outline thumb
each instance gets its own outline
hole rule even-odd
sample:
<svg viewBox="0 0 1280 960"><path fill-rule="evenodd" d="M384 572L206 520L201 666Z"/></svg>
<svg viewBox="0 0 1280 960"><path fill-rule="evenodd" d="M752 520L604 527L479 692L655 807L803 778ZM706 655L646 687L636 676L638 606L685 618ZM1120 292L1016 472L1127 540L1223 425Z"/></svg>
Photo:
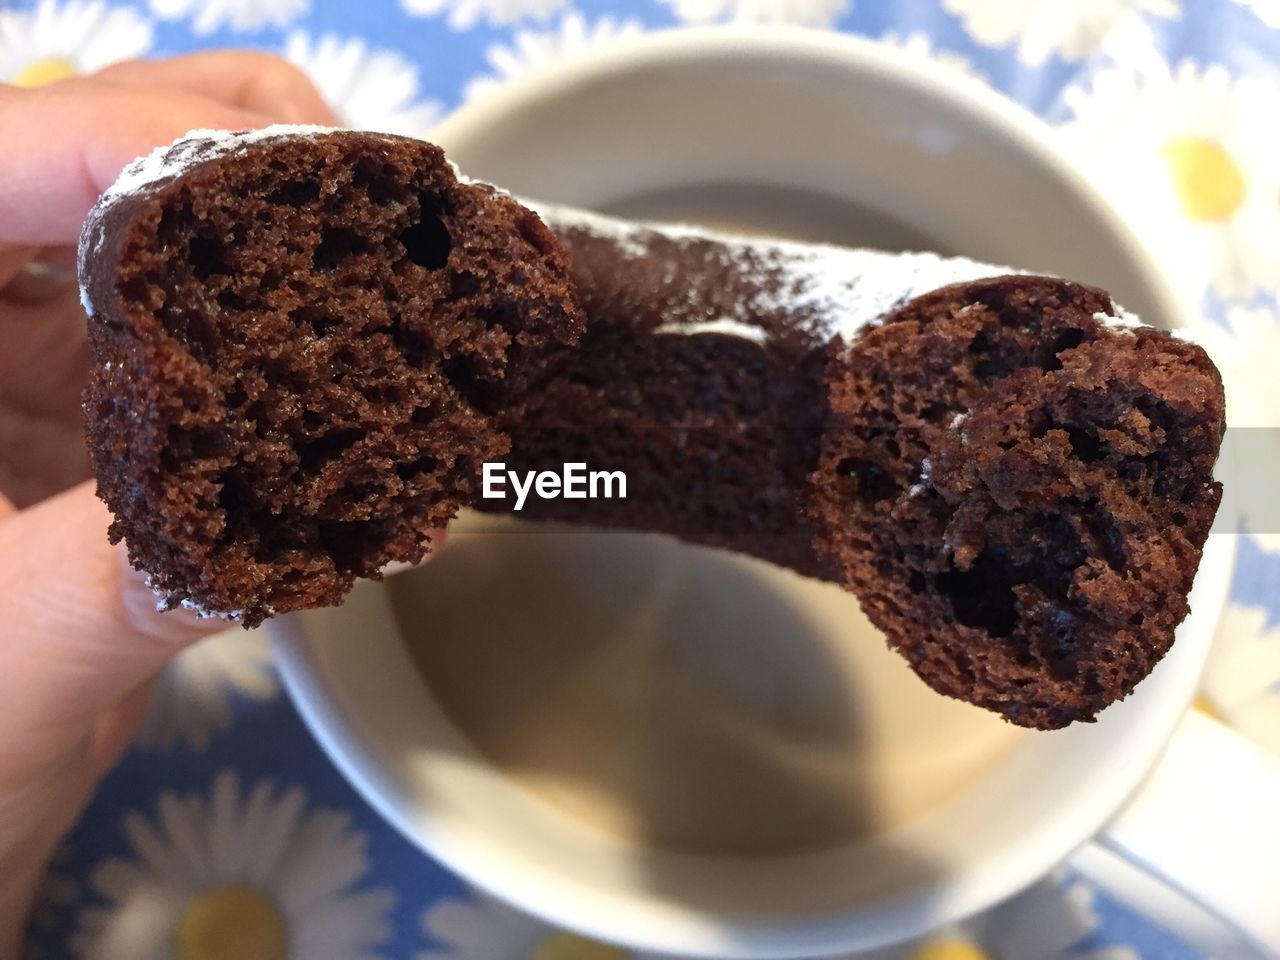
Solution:
<svg viewBox="0 0 1280 960"><path fill-rule="evenodd" d="M108 544L106 530L111 518L89 482L0 521L0 607L5 619L0 628L0 702L5 705L4 737L0 737L0 761L9 750L39 756L39 744L53 751L70 736L80 736L105 708L122 700L189 644L226 626L217 621L202 621L186 611L157 614L154 599L140 575L128 567L123 547Z"/></svg>

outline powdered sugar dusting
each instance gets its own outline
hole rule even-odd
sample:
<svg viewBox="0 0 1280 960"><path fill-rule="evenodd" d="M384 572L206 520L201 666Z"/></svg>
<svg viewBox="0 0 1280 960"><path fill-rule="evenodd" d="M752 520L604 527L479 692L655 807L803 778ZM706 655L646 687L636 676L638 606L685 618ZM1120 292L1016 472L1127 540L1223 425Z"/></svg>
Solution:
<svg viewBox="0 0 1280 960"><path fill-rule="evenodd" d="M315 135L336 132L338 128L296 124L277 124L258 129L239 131L196 129L190 131L169 145L156 148L151 153L137 159L123 169L117 179L102 196L100 203L108 204L122 196L134 194L153 183L180 175L196 163L226 155L260 141L277 137L300 135Z"/></svg>
<svg viewBox="0 0 1280 960"><path fill-rule="evenodd" d="M226 611L209 609L188 598L178 599L169 591L159 586L152 575L148 574L145 578L145 584L156 598L155 610L159 613L165 613L177 607L192 611L198 619L219 619L230 622L241 622L248 611L241 609Z"/></svg>
<svg viewBox="0 0 1280 960"><path fill-rule="evenodd" d="M652 332L659 335L681 335L685 336L710 333L737 337L759 343L765 343L769 332L760 327L747 324L731 318L722 318L715 320L683 324L679 323L664 324L656 328Z"/></svg>
<svg viewBox="0 0 1280 960"><path fill-rule="evenodd" d="M266 139L300 135L317 135L336 132L338 128L296 124L277 124L254 130L236 131L196 129L128 164L102 195L87 216L79 238L78 257L80 268L80 299L86 314L92 317L94 308L84 282L86 263L98 254L104 241L101 222L105 212L121 200L137 195L154 185L182 175L195 164L230 154Z"/></svg>
<svg viewBox="0 0 1280 960"><path fill-rule="evenodd" d="M918 481L911 486L908 491L908 497L916 497L921 495L932 486L932 467L931 460L926 457L921 461L921 472Z"/></svg>
<svg viewBox="0 0 1280 960"><path fill-rule="evenodd" d="M649 244L645 241L646 234L657 232L673 237L687 235L691 228L674 225L643 224L606 216L593 212L565 206L549 204L518 197L518 202L533 209L552 229L573 227L598 237L612 241L621 255L633 259L644 258L649 252Z"/></svg>
<svg viewBox="0 0 1280 960"><path fill-rule="evenodd" d="M1107 328L1132 335L1133 330L1145 326L1137 315L1117 306L1115 315L1099 312L1093 314L1093 319Z"/></svg>
<svg viewBox="0 0 1280 960"><path fill-rule="evenodd" d="M554 230L575 229L612 242L623 257L633 259L647 258L656 237L677 241L713 241L722 246L728 259L742 263L745 269L765 269L778 283L752 291L749 298L736 305L737 315L713 321L714 330L702 318L666 323L656 331L665 334L719 332L763 342L770 336L752 317L772 311L795 311L816 317L821 328L814 333L827 340L839 335L846 339L911 298L950 284L1012 273L1017 271L960 257L943 257L933 253L898 253L725 234L691 226L632 222L569 208L521 200L535 209Z"/></svg>
<svg viewBox="0 0 1280 960"><path fill-rule="evenodd" d="M209 610L189 599L183 599L180 604L182 608L192 611L198 619L219 619L229 622L241 622L247 612L243 609L230 611ZM163 600L157 604L157 611L164 612L169 608ZM273 615L268 611L267 616Z"/></svg>

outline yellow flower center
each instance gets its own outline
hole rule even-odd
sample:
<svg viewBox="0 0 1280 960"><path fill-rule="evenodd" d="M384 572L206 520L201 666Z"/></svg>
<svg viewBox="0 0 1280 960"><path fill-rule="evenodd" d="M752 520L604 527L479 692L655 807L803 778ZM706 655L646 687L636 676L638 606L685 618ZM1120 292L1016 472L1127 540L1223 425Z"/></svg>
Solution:
<svg viewBox="0 0 1280 960"><path fill-rule="evenodd" d="M287 933L285 924L275 903L262 892L247 886L223 886L209 891L191 901L183 912L175 934L174 944L178 960L287 960Z"/></svg>
<svg viewBox="0 0 1280 960"><path fill-rule="evenodd" d="M1207 697L1201 695L1195 699L1192 707L1212 718L1221 722L1225 722L1221 713Z"/></svg>
<svg viewBox="0 0 1280 960"><path fill-rule="evenodd" d="M1239 167L1229 152L1214 140L1195 137L1175 137L1165 144L1163 152L1170 166L1176 195L1183 211L1189 219L1204 221L1224 221L1230 218L1243 203L1246 193L1246 181Z"/></svg>
<svg viewBox="0 0 1280 960"><path fill-rule="evenodd" d="M76 76L78 72L74 65L65 59L57 58L48 58L32 62L16 74L11 81L14 85L24 87L36 87L49 84Z"/></svg>
<svg viewBox="0 0 1280 960"><path fill-rule="evenodd" d="M531 956L529 960L627 960L628 954L623 949L594 941L572 934L560 932L550 936L539 945Z"/></svg>
<svg viewBox="0 0 1280 960"><path fill-rule="evenodd" d="M934 940L924 944L911 953L909 960L991 960L990 955L970 941L950 938L946 939Z"/></svg>

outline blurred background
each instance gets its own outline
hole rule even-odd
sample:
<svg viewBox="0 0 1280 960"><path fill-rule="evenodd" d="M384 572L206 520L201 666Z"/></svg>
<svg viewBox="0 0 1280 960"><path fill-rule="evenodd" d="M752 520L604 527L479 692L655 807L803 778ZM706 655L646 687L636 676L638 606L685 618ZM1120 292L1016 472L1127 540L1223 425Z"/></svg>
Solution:
<svg viewBox="0 0 1280 960"><path fill-rule="evenodd" d="M1247 440L1246 477L1260 492L1235 499L1219 528L1238 532L1239 571L1197 707L1280 754L1280 532L1272 472L1280 466L1280 83L1280 0L460 0L0 0L0 82L31 87L91 72L115 61L229 46L275 51L311 76L346 125L420 136L466 100L588 49L606 49L644 31L729 22L787 23L860 35L973 83L987 83L1049 122L1061 147L1155 246L1199 322L1194 335L1214 354L1227 382L1231 427ZM311 960L623 960L629 953L546 928L470 890L404 843L355 796L319 751L282 695L261 636L237 631L192 649L169 670L140 742L105 786L54 865L32 934L32 956L140 959L177 956L165 930L197 911L262 947L250 960L288 955ZM1122 888L1103 888L1071 867L981 918L891 953L912 960L1202 958ZM264 880L269 897L210 876L250 865L269 837L280 867ZM195 855L189 838L215 835L224 854L216 868Z"/></svg>

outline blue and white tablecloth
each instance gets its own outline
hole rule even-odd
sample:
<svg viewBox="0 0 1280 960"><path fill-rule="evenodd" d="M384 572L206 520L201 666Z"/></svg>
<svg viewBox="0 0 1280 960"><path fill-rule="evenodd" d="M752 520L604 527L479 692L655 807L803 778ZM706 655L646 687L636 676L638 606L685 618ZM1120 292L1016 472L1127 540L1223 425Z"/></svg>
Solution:
<svg viewBox="0 0 1280 960"><path fill-rule="evenodd" d="M1280 129L1280 0L534 0L0 0L0 80L33 86L128 58L234 45L282 52L312 76L346 123L416 135L476 92L566 56L654 28L728 21L788 22L861 34L917 58L980 77L1054 123L1065 148L1161 250L1192 301L1203 305L1202 338L1225 372L1234 427L1280 426ZM232 632L193 648L168 671L140 741L107 781L55 861L35 920L32 955L107 960L212 959L172 939L181 922L224 923L257 948L249 960L288 955L299 960L621 960L629 954L548 928L474 892L402 840L353 793L317 747L284 697L259 633ZM1061 958L1180 960L1202 955L1068 871L988 914L901 951L915 960L1047 960ZM1239 518L1241 563L1200 705L1268 747L1280 752L1280 524L1246 513ZM1262 464L1280 467L1280 430L1260 431Z"/></svg>

